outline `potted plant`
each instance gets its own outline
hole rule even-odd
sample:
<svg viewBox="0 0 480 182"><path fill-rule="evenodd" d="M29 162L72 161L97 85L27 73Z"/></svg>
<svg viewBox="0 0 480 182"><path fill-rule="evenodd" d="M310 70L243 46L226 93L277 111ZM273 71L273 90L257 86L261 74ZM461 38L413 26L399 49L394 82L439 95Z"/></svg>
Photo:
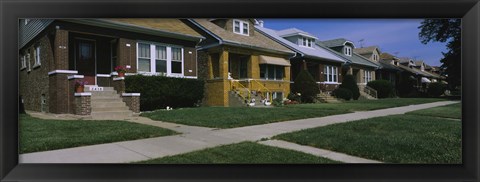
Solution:
<svg viewBox="0 0 480 182"><path fill-rule="evenodd" d="M116 65L115 70L118 74L118 77L124 77L126 72L127 71L125 67L121 66L117 66Z"/></svg>
<svg viewBox="0 0 480 182"><path fill-rule="evenodd" d="M83 80L77 80L75 83L75 92L78 93L84 92L84 87L87 83L88 85L88 82Z"/></svg>

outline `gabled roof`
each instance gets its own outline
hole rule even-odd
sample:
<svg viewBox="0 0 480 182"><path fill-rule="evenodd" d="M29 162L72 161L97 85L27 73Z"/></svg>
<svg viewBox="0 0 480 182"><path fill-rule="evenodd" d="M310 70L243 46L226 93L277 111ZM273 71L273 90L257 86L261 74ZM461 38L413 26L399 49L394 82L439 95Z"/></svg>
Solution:
<svg viewBox="0 0 480 182"><path fill-rule="evenodd" d="M335 47L344 46L345 43L348 42L353 44L354 43L344 38L337 38L339 39L334 39L330 40L322 41L322 44L330 48Z"/></svg>
<svg viewBox="0 0 480 182"><path fill-rule="evenodd" d="M431 77L432 76L426 73L427 72L422 72L421 70L413 68L411 68L407 66L403 65L399 65L399 69L400 68L415 75L418 75L427 77Z"/></svg>
<svg viewBox="0 0 480 182"><path fill-rule="evenodd" d="M279 30L281 31L276 31L277 35L281 37L287 37L297 35L305 36L313 38L318 39L317 37L312 34L309 33L298 29L296 28L288 28L290 29Z"/></svg>
<svg viewBox="0 0 480 182"><path fill-rule="evenodd" d="M353 50L355 53L363 55L364 54L370 54L374 52L376 50L378 50L380 53L378 46L368 46L370 47L356 48Z"/></svg>
<svg viewBox="0 0 480 182"><path fill-rule="evenodd" d="M399 59L394 56L388 53L384 52L380 54L381 61L382 60L388 60L397 59L397 60Z"/></svg>
<svg viewBox="0 0 480 182"><path fill-rule="evenodd" d="M228 31L211 22L206 19L190 19L191 22L216 38L220 40L220 44L225 44L235 46L246 47L254 49L260 49L268 51L281 52L283 53L294 54L291 50L258 32L254 32L254 36L250 36L240 35L235 33L231 31ZM253 24L250 25L253 26Z"/></svg>
<svg viewBox="0 0 480 182"><path fill-rule="evenodd" d="M390 63L392 61L390 60L380 60L379 62L381 69L386 69L396 71L401 71L401 69L397 66Z"/></svg>
<svg viewBox="0 0 480 182"><path fill-rule="evenodd" d="M399 59L399 63L403 64L408 63L413 60L411 59L406 57L402 57L400 58Z"/></svg>
<svg viewBox="0 0 480 182"><path fill-rule="evenodd" d="M327 50L341 57L346 60L347 60L347 62L358 65L362 65L365 66L378 68L380 65L371 61L366 58L355 53L352 53L352 56L347 56L344 54L331 49L329 48L335 47L339 47L332 44L331 43L334 42L338 42L335 40L343 40L347 41L347 40L342 38L340 39L333 39L336 41L330 41L332 40L326 41L317 41L316 44L321 47L328 48ZM326 42L330 44L328 45L332 45L332 47L326 45L324 42ZM343 46L343 43L340 44Z"/></svg>
<svg viewBox="0 0 480 182"><path fill-rule="evenodd" d="M114 18L110 19L104 19L114 22L122 23L142 27L156 29L161 30L166 32L175 33L193 36L198 37L202 37L202 35L197 32L184 23L179 19L174 19L154 18Z"/></svg>
<svg viewBox="0 0 480 182"><path fill-rule="evenodd" d="M255 29L259 32L270 38L291 49L294 51L299 53L307 57L323 59L326 59L331 61L340 62L347 62L340 58L334 54L324 48L315 45L312 48L302 47L285 39L285 38L280 37L279 32L274 30L259 26L255 26Z"/></svg>

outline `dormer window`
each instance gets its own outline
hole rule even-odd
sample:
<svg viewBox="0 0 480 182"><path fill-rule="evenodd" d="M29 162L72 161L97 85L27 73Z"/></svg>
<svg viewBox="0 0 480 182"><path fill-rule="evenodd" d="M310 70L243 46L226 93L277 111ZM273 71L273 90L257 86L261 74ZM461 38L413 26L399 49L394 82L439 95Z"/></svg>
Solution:
<svg viewBox="0 0 480 182"><path fill-rule="evenodd" d="M313 43L314 39L303 37L302 36L301 46L306 47L313 47Z"/></svg>
<svg viewBox="0 0 480 182"><path fill-rule="evenodd" d="M233 20L233 29L234 33L240 34L243 35L247 35L248 37L249 33L249 26L248 22L240 20Z"/></svg>
<svg viewBox="0 0 480 182"><path fill-rule="evenodd" d="M376 61L378 61L378 55L374 54L373 56L373 60Z"/></svg>
<svg viewBox="0 0 480 182"><path fill-rule="evenodd" d="M352 48L349 46L345 46L344 49L344 54L348 56L352 56Z"/></svg>

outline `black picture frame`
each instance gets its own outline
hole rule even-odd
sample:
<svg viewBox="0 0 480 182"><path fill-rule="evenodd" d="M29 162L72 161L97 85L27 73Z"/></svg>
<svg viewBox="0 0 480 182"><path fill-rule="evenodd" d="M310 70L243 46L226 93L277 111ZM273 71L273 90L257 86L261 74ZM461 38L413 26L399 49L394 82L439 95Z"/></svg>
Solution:
<svg viewBox="0 0 480 182"><path fill-rule="evenodd" d="M328 0L321 1L317 0L288 1L272 0L252 0L240 1L230 0L222 1L218 0L142 1L90 1L65 0L15 1L0 0L1 23L0 52L1 57L0 66L0 151L0 181L131 181L135 180L142 181L464 181L479 181L480 171L479 164L479 99L480 13L480 4L478 0L338 0L334 1ZM140 165L118 164L18 164L18 71L18 18L104 18L106 17L168 17L172 18L211 17L247 17L270 18L462 18L462 99L463 165L396 165L382 164L378 165L368 164L316 165Z"/></svg>

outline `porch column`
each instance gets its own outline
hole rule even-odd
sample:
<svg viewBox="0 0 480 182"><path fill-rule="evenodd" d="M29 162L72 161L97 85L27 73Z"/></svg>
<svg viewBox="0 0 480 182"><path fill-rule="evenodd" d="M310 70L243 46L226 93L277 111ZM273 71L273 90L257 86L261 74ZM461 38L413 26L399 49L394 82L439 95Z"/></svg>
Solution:
<svg viewBox="0 0 480 182"><path fill-rule="evenodd" d="M212 79L214 78L213 69L213 65L212 58L211 54L208 54L207 63L207 79Z"/></svg>
<svg viewBox="0 0 480 182"><path fill-rule="evenodd" d="M250 78L254 79L258 79L260 78L259 61L259 56L257 55L251 55L247 65L247 77ZM289 78L288 79L289 81Z"/></svg>
<svg viewBox="0 0 480 182"><path fill-rule="evenodd" d="M228 51L223 50L220 54L219 63L219 67L220 77L224 79L228 79L228 65L229 55Z"/></svg>
<svg viewBox="0 0 480 182"><path fill-rule="evenodd" d="M68 31L59 29L57 29L55 33L54 48L54 65L50 65L50 70L67 70L69 69L68 50L68 43L69 45L68 38Z"/></svg>
<svg viewBox="0 0 480 182"><path fill-rule="evenodd" d="M301 65L302 69L303 70L307 70L307 64L305 60L302 60L302 67Z"/></svg>
<svg viewBox="0 0 480 182"><path fill-rule="evenodd" d="M353 70L351 66L350 66L347 71L347 74L353 75Z"/></svg>

